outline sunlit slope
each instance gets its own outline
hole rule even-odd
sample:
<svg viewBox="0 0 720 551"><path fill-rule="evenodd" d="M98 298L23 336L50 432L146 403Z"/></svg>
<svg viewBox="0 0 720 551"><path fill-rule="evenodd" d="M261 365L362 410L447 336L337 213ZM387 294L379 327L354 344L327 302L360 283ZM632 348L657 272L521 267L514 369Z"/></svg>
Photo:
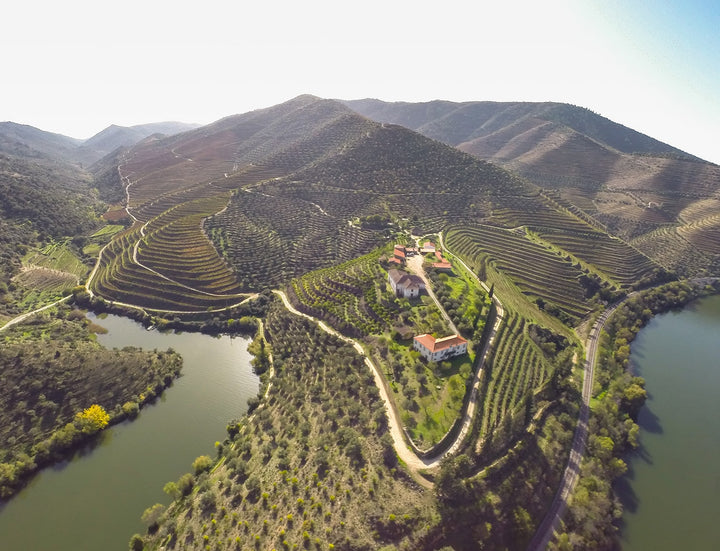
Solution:
<svg viewBox="0 0 720 551"><path fill-rule="evenodd" d="M422 233L441 231L449 226L489 225L510 228L524 227L543 243L542 248L598 274L609 286L630 287L639 281L652 281L661 266L625 241L607 235L605 223L558 192L550 193L500 167L402 127L372 121L331 100L302 96L275 107L226 118L210 125L164 139L152 137L127 152L119 166L131 214L137 221L133 229L113 243L114 261L104 260L101 280L108 297L157 296L157 289L142 289L142 275L169 284L177 295L167 299L167 308L213 307L238 297L239 293L274 287L309 271L337 264L368 252L400 227ZM572 320L579 320L591 309L576 297L565 311ZM568 275L571 287L579 271ZM157 309L164 302L156 298L152 302ZM503 121L496 119L493 124L502 127Z"/></svg>
<svg viewBox="0 0 720 551"><path fill-rule="evenodd" d="M342 262L365 253L387 238L385 233L399 226L437 232L452 221L471 221L490 215L494 198L507 193L532 196L536 192L533 186L499 168L398 126L381 125L349 113L307 133L309 137L266 159L263 166L278 166L281 160L292 173L245 185L240 193L235 193L228 209L208 222L213 239L224 251L248 289L275 285L312 270ZM382 221L378 226L367 222L372 216Z"/></svg>
<svg viewBox="0 0 720 551"><path fill-rule="evenodd" d="M558 198L595 219L606 231L627 241L665 268L677 271L681 275L720 273L720 257L717 244L718 231L715 216L720 213L712 202L720 189L720 168L580 107L555 103L489 102L456 103L441 101L415 104L362 100L345 102L355 110L379 121L403 124L425 135L455 146L479 158L496 162L547 190L557 190ZM689 221L682 213L695 210L696 202L705 213L701 220Z"/></svg>

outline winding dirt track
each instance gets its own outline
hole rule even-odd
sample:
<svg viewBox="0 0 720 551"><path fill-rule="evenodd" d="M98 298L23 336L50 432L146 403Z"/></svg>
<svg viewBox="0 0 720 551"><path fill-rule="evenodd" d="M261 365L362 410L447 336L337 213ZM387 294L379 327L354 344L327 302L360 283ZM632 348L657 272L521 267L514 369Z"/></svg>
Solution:
<svg viewBox="0 0 720 551"><path fill-rule="evenodd" d="M382 373L368 356L359 342L343 335L330 327L324 322L297 310L290 304L285 292L278 290L272 291L280 297L286 309L296 315L304 317L316 323L325 331L352 345L355 349L364 359L366 364L371 370L388 414L390 433L393 439L395 449L400 459L411 469L417 481L427 488L432 488L432 484L421 476L419 471L438 466L445 457L456 452L462 444L471 427L477 405L479 388L482 376L484 363L492 346L504 316L504 310L499 300L493 296L497 314L494 324L483 348L477 355L476 364L476 371L471 390L471 394L464 412L462 425L457 437L444 452L435 457L429 458L420 458L412 450L407 443L398 414L392 404ZM475 279L487 290L487 286L477 278L473 272L460 260L456 258Z"/></svg>
<svg viewBox="0 0 720 551"><path fill-rule="evenodd" d="M22 314L11 320L2 326L0 326L0 332L16 324L20 323L31 316L35 314L55 306L72 298L72 295L68 295L54 302L42 307L32 311Z"/></svg>

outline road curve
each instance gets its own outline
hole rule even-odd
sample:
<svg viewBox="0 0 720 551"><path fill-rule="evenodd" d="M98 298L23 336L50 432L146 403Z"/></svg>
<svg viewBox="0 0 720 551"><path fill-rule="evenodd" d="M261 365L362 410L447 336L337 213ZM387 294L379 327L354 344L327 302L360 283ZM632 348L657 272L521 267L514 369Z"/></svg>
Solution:
<svg viewBox="0 0 720 551"><path fill-rule="evenodd" d="M345 336L330 327L324 322L297 310L290 303L286 294L279 289L272 292L280 297L286 309L294 314L305 318L319 325L322 330L352 345L355 350L362 356L373 374L375 382L385 406L388 415L389 431L393 439L395 449L400 459L410 467L413 472L433 466L431 461L426 461L416 456L408 447L403 436L402 427L392 406L391 400L383 383L382 375L374 364L366 354L360 343L353 339ZM433 485L423 478L418 477L418 482L429 488Z"/></svg>
<svg viewBox="0 0 720 551"><path fill-rule="evenodd" d="M438 466L445 457L456 452L460 447L469 431L474 417L478 398L478 394L485 360L493 344L499 328L504 318L504 310L499 300L493 297L497 313L495 321L483 348L476 357L476 371L471 390L471 394L464 412L461 428L455 440L443 453L436 457L430 458L420 458L408 446L404 436L401 423L387 390L382 373L368 356L359 342L343 335L330 327L324 322L297 310L290 303L285 293L280 290L272 291L280 297L286 309L295 314L306 318L316 323L325 331L352 345L363 358L373 374L376 385L384 402L388 416L390 433L393 439L395 449L400 459L416 474L420 470ZM433 485L420 476L415 476L419 483L428 488ZM487 290L487 288L463 262L457 259L479 283Z"/></svg>

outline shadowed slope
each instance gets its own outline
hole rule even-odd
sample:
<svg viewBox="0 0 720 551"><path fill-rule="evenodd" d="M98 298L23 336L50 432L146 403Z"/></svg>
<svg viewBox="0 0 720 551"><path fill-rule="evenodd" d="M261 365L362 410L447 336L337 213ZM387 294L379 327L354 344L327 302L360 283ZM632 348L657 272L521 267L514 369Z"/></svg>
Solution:
<svg viewBox="0 0 720 551"><path fill-rule="evenodd" d="M720 257L716 243L718 210L707 210L708 201L717 195L720 186L720 167L700 160L679 150L582 108L559 103L477 102L460 103L436 102L417 104L380 102L376 99L344 102L359 112L380 121L403 124L428 136L448 143L479 158L493 161L525 177L543 188L560 190L559 198L582 216L591 216L609 232L637 244L638 249L666 267L685 275L716 273L720 266ZM696 200L706 207L703 221L688 225L679 213L692 209ZM666 243L669 231L675 244L669 252L659 242Z"/></svg>

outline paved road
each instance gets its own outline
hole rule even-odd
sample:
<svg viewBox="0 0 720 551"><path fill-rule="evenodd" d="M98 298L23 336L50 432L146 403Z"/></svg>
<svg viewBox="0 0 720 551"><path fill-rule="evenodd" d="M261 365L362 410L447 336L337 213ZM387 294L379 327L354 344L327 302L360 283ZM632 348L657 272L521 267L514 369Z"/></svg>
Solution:
<svg viewBox="0 0 720 551"><path fill-rule="evenodd" d="M575 432L569 457L558 491L544 520L536 532L528 547L528 551L540 551L546 548L554 533L559 527L570 497L577 483L588 434L588 423L590 410L589 405L593 387L594 371L600 333L609 317L623 301L620 301L605 310L595 323L586 342L586 358L584 368L584 373L581 410Z"/></svg>
<svg viewBox="0 0 720 551"><path fill-rule="evenodd" d="M583 402L572 445L570 456L559 488L548 513L528 546L528 551L540 551L546 548L554 533L558 529L563 515L567 507L568 500L574 489L578 479L581 462L588 434L589 404L592 394L594 371L600 332L611 315L623 302L640 293L632 292L624 299L610 306L597 320L590 333L586 342L586 360L585 364L582 396ZM720 280L716 277L690 279L690 282L697 285L706 285Z"/></svg>

